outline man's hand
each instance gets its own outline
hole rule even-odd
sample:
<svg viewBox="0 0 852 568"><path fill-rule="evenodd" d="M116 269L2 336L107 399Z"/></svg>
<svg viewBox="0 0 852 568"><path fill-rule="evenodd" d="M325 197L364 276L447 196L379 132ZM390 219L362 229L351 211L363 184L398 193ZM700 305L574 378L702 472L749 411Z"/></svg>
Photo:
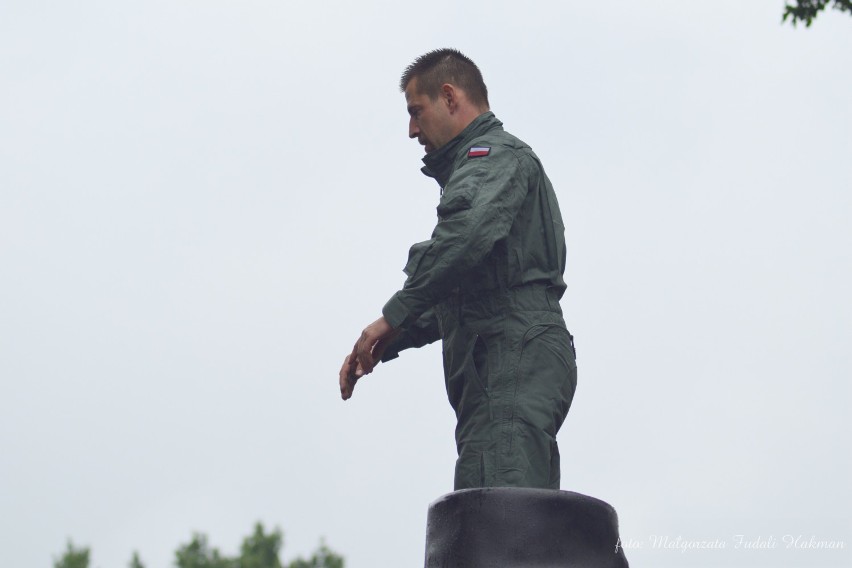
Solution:
<svg viewBox="0 0 852 568"><path fill-rule="evenodd" d="M349 399L352 395L356 383L358 379L363 373L362 369L357 364L357 360L350 354L345 358L339 374L339 380L341 395L343 400Z"/></svg>
<svg viewBox="0 0 852 568"><path fill-rule="evenodd" d="M360 337L356 342L352 352L345 358L339 377L342 399L346 400L352 396L355 384L359 378L372 372L376 364L381 358L388 345L399 335L400 330L392 328L385 318L381 317L365 328Z"/></svg>

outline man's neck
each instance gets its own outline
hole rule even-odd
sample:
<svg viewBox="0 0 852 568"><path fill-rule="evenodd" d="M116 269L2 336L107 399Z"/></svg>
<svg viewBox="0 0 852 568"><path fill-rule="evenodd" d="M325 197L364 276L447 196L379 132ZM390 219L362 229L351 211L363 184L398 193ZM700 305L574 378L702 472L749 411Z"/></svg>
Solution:
<svg viewBox="0 0 852 568"><path fill-rule="evenodd" d="M459 108L457 111L457 118L455 122L456 127L452 136L451 139L456 137L462 132L477 118L486 112L488 112L490 109L486 107L484 108L467 105L463 108Z"/></svg>

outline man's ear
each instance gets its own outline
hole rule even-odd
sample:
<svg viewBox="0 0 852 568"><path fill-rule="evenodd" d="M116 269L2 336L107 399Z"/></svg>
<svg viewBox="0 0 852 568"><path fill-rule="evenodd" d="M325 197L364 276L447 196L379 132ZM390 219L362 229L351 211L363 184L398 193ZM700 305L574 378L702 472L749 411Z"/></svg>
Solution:
<svg viewBox="0 0 852 568"><path fill-rule="evenodd" d="M459 102L458 97L458 92L452 84L446 83L442 85L440 95L441 99L447 106L449 111L452 113L456 110Z"/></svg>

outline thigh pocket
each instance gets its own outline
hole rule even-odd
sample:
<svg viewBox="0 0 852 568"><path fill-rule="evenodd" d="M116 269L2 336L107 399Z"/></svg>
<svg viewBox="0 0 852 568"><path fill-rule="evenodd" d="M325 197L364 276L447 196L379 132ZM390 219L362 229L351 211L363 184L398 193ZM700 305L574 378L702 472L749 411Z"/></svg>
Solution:
<svg viewBox="0 0 852 568"><path fill-rule="evenodd" d="M470 412L471 408L461 408L470 403L475 403L489 396L489 375L492 371L487 343L479 334L473 334L454 351L452 345L446 345L443 353L445 377L447 392L450 402L458 416L463 412Z"/></svg>
<svg viewBox="0 0 852 568"><path fill-rule="evenodd" d="M528 329L523 339L516 380L516 403L527 422L555 436L569 410L576 389L577 373L570 333L561 325L548 323L533 326Z"/></svg>

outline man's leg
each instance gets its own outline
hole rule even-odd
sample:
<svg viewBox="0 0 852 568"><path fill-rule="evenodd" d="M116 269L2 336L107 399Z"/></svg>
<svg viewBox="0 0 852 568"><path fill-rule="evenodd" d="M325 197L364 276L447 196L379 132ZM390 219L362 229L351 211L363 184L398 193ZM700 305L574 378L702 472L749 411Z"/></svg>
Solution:
<svg viewBox="0 0 852 568"><path fill-rule="evenodd" d="M560 489L560 458L556 440L556 435L567 415L576 388L577 374L572 338L563 325L556 323L535 324L526 329L519 345L514 376L509 385L513 392L503 393L501 408L506 419L503 423L494 486L534 487Z"/></svg>
<svg viewBox="0 0 852 568"><path fill-rule="evenodd" d="M472 335L463 356L462 363L450 377L448 384L448 394L457 416L456 437L458 456L455 469L454 490L493 486L499 429L498 423L495 419L492 397L494 363L489 364L489 358L493 359L494 345L489 346L485 338L478 335ZM447 355L445 351L445 365Z"/></svg>

